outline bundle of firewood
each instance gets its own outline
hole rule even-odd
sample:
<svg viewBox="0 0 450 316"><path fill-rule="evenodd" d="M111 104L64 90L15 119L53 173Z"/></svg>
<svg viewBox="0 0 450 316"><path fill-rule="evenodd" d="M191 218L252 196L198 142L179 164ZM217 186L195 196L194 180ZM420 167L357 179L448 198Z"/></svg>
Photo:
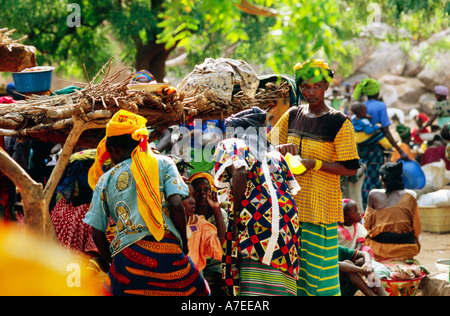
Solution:
<svg viewBox="0 0 450 316"><path fill-rule="evenodd" d="M26 39L27 37L28 36L24 36L18 39L14 40L11 39L10 36L12 34L16 31L14 30L16 29L8 30L8 28L1 28L0 31L0 46L3 46L9 48L13 43L17 43Z"/></svg>
<svg viewBox="0 0 450 316"><path fill-rule="evenodd" d="M111 67L111 59L89 83L74 83L81 89L69 94L50 96L35 95L29 96L23 101L5 105L0 105L0 135L63 143L73 125L74 118L78 117L91 124L92 128L84 132L80 139L83 144L95 145L104 135L104 128L111 117L121 108L141 115L147 118L148 126L155 128L159 126L169 126L184 123L191 119L198 118L205 119L221 119L243 110L256 106L265 109L276 104L277 99L289 97L289 88L287 84L277 85L269 82L264 89L258 89L256 95L252 98L241 92L236 93L227 105L214 99L214 94L207 91L200 93L183 94L176 90L170 94L163 92L152 92L144 90L129 90L127 86L130 82L131 75L115 83L125 69L120 70L114 74L109 74ZM107 70L106 74L100 82L95 84L100 74Z"/></svg>

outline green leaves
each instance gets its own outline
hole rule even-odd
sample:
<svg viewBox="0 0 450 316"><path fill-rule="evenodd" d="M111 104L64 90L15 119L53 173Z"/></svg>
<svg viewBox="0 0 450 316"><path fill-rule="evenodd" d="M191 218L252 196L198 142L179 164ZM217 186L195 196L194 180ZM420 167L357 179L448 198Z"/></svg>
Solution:
<svg viewBox="0 0 450 316"><path fill-rule="evenodd" d="M17 36L28 35L26 43L37 47L39 64L51 63L59 65L58 69L78 75L83 74L83 63L90 72L96 72L110 56L117 54L130 65L152 65L151 58L163 47L167 56L175 47L187 51L187 71L207 57L226 57L246 60L261 73L283 73L292 74L295 63L314 58L325 58L339 75L347 76L352 68L352 59L360 51L352 44L368 26L370 18L376 13L381 22L406 30L412 41L420 41L449 26L448 17L450 10L449 1L437 0L382 0L370 2L347 0L246 0L256 13L260 7L274 9L278 14L271 17L252 13L237 6L243 4L242 0L99 0L95 1L85 0L58 1L38 0L1 0L0 5L0 27L17 28ZM69 3L79 4L81 11L81 27L71 27L67 26L67 17L71 12L66 9ZM388 39L395 41L406 40L394 32ZM379 11L374 11L368 5L375 5Z"/></svg>

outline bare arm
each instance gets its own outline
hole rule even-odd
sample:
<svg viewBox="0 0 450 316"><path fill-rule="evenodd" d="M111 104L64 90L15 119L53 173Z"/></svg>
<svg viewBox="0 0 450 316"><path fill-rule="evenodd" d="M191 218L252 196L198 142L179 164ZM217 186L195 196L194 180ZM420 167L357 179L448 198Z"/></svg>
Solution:
<svg viewBox="0 0 450 316"><path fill-rule="evenodd" d="M227 168L227 172L229 172L232 177L232 181L231 181L233 196L234 210L237 215L240 209L241 203L245 196L245 192L247 184L247 172L244 167L237 169L232 165Z"/></svg>
<svg viewBox="0 0 450 316"><path fill-rule="evenodd" d="M428 127L430 127L433 123L438 117L438 114L434 114L427 122L427 123L420 128L419 133L423 131Z"/></svg>
<svg viewBox="0 0 450 316"><path fill-rule="evenodd" d="M221 244L223 244L225 237L226 229L225 224L220 206L220 203L217 198L217 193L215 192L210 192L210 193L207 197L208 205L212 208L216 224L217 230L217 234Z"/></svg>
<svg viewBox="0 0 450 316"><path fill-rule="evenodd" d="M353 263L349 261L339 261L339 270L340 272L349 273L355 272L358 273L362 271L361 267L357 266Z"/></svg>
<svg viewBox="0 0 450 316"><path fill-rule="evenodd" d="M92 228L92 235L95 245L96 243L97 248L102 256L104 257L108 264L112 264L112 259L110 250L109 246L110 246L105 233L93 227Z"/></svg>
<svg viewBox="0 0 450 316"><path fill-rule="evenodd" d="M338 162L322 162L322 166L321 166L320 170L330 173L338 175L349 176L356 175L358 169L347 169L345 166ZM277 146L277 147L281 154L285 155L289 152L293 155L298 155L298 149L296 145L292 144L285 144ZM312 169L316 166L316 160L312 159L302 159L301 162L305 166L306 170L305 172Z"/></svg>
<svg viewBox="0 0 450 316"><path fill-rule="evenodd" d="M394 139L390 131L388 126L384 126L386 127L382 127L384 134L390 143L398 152L401 156L401 159L406 160L410 160L407 153L401 149L397 143Z"/></svg>
<svg viewBox="0 0 450 316"><path fill-rule="evenodd" d="M181 198L179 194L172 194L168 199L171 218L176 228L180 233L183 245L183 252L187 255L189 251L187 238L186 231L186 217L184 207Z"/></svg>

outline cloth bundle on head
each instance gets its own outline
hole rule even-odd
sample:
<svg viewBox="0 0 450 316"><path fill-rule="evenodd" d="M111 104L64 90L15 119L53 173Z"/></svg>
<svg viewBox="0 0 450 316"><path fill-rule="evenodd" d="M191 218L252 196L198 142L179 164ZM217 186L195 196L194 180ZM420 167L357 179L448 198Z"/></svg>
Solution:
<svg viewBox="0 0 450 316"><path fill-rule="evenodd" d="M264 125L266 121L266 112L259 108L254 105L251 109L245 110L238 113L234 114L225 120L225 127L241 127L245 129L249 127L253 127L258 128Z"/></svg>
<svg viewBox="0 0 450 316"><path fill-rule="evenodd" d="M164 227L161 200L159 188L159 179L158 162L154 154L148 145L148 130L145 125L147 120L143 117L125 110L119 110L112 118L106 126L106 137L98 144L95 162L89 171L88 181L93 190L99 178L103 173L102 167L104 163L110 156L106 149L106 139L110 137L130 134L133 140L139 141L139 145L134 149L131 155L132 160L131 169L136 185L138 209L150 232L158 241L162 239L164 235Z"/></svg>
<svg viewBox="0 0 450 316"><path fill-rule="evenodd" d="M371 78L367 78L365 79L364 79L359 83L356 86L353 93L353 98L354 100L358 100L361 94L363 94L369 96L373 96L379 93L381 85L380 84L377 80Z"/></svg>
<svg viewBox="0 0 450 316"><path fill-rule="evenodd" d="M411 133L410 128L402 124L398 124L397 128L396 126L396 131L397 131L399 135L402 140L409 138L411 135Z"/></svg>
<svg viewBox="0 0 450 316"><path fill-rule="evenodd" d="M303 63L298 63L294 66L295 76L295 81L297 86L303 82L308 80L312 83L316 83L324 80L331 83L334 73L329 67L327 63L323 61L325 60L319 59L313 59L307 61Z"/></svg>
<svg viewBox="0 0 450 316"><path fill-rule="evenodd" d="M265 161L265 155L267 150L270 145L267 140L267 135L264 131L263 134L261 128L266 124L266 112L255 106L250 109L245 110L233 115L225 120L225 125L227 129L227 136L242 139L249 148L250 153L257 159L260 161Z"/></svg>
<svg viewBox="0 0 450 316"><path fill-rule="evenodd" d="M132 78L132 82L149 82L156 81L154 77L149 71L145 70L140 70L134 74Z"/></svg>
<svg viewBox="0 0 450 316"><path fill-rule="evenodd" d="M274 82L283 81L287 82L289 85L290 106L294 106L298 105L298 98L296 85L295 80L296 79L289 75L281 75L274 74L270 75L264 75L259 77L260 82L259 84L259 88L265 88L266 84L270 82Z"/></svg>
<svg viewBox="0 0 450 316"><path fill-rule="evenodd" d="M448 96L449 94L449 89L447 87L440 85L436 86L435 85L434 90L435 94L443 96Z"/></svg>
<svg viewBox="0 0 450 316"><path fill-rule="evenodd" d="M401 161L396 163L392 162L389 162L381 166L379 173L383 180L386 186L386 193L397 190L404 190L403 169L403 162Z"/></svg>

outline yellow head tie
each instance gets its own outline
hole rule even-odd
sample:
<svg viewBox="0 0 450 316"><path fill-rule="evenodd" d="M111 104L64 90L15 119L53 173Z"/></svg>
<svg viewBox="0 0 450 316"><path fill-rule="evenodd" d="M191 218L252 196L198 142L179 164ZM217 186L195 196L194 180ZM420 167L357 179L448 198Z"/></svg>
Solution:
<svg viewBox="0 0 450 316"><path fill-rule="evenodd" d="M294 67L294 71L304 68L307 66L310 68L321 68L330 70L328 63L321 59L311 59L313 60L309 60L303 63L297 63Z"/></svg>
<svg viewBox="0 0 450 316"><path fill-rule="evenodd" d="M332 72L328 65L324 60L320 59L313 59L307 61L303 63L298 63L294 66L296 85L300 84L300 83L305 81L309 81L313 83L319 82L323 80L330 82L332 78Z"/></svg>
<svg viewBox="0 0 450 316"><path fill-rule="evenodd" d="M103 173L102 166L107 157L109 157L104 140L108 137L117 136L128 134L135 140L140 142L140 145L135 148L131 155L132 161L131 170L136 183L137 198L139 211L147 226L152 235L159 241L164 237L164 227L160 194L159 187L159 174L158 163L156 157L149 147L147 142L148 136L148 131L145 125L147 121L144 117L135 114L124 110L119 110L112 118L106 127L106 137L99 144L95 161L89 172L89 184L93 189L99 178Z"/></svg>
<svg viewBox="0 0 450 316"><path fill-rule="evenodd" d="M215 184L215 182L211 174L204 172L199 172L190 176L189 181L190 182L192 183L195 180L200 178L204 178L206 180L210 183L211 189L212 191L216 191L217 190Z"/></svg>

